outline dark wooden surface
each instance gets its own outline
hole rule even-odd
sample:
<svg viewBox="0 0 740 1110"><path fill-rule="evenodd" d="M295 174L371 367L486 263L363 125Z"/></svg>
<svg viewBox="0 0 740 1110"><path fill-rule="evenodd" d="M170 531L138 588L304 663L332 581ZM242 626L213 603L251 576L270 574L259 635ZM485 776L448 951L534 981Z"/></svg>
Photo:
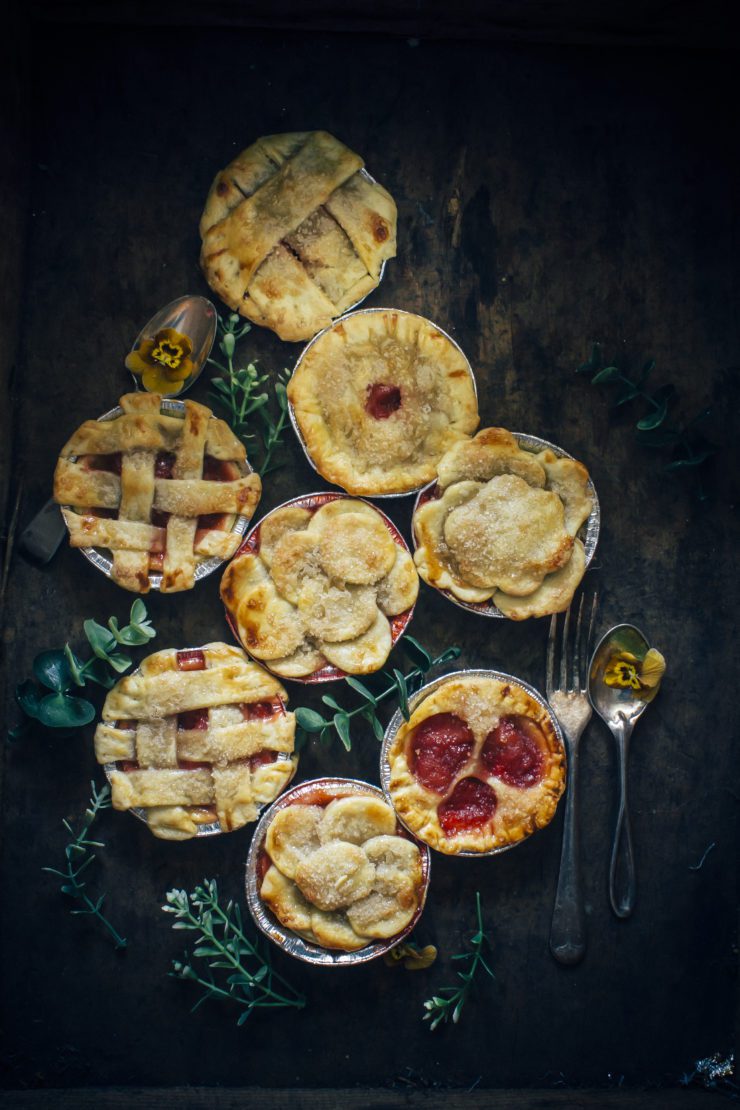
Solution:
<svg viewBox="0 0 740 1110"><path fill-rule="evenodd" d="M324 127L358 150L399 204L399 254L368 303L420 311L453 333L478 374L482 422L541 434L587 462L602 500L602 538L591 578L601 589L600 631L621 620L636 621L669 659L665 687L636 730L630 773L640 896L633 919L619 923L607 908L606 875L616 795L613 744L598 720L583 739L582 829L589 949L583 965L567 971L552 961L546 944L558 867L562 817L515 851L493 860L434 859L432 887L418 939L438 944L441 958L431 971L412 974L379 963L331 973L275 957L309 1000L304 1013L261 1013L239 1030L229 1009L210 1003L191 1015L190 987L166 977L182 941L159 909L166 891L215 875L225 893L239 898L250 831L183 845L160 842L128 814L106 813L99 823L105 848L93 877L130 946L119 954L87 919L74 918L43 866L59 862L65 840L60 820L81 814L95 776L90 730L74 741L40 740L5 749L3 797L3 1083L6 1088L198 1087L333 1088L367 1087L658 1088L674 1092L699 1057L732 1051L736 1016L736 693L733 674L737 544L734 421L738 399L737 258L734 57L718 53L615 50L262 31L36 25L25 76L30 146L27 235L14 286L23 290L17 340L11 411L15 476L25 475L24 520L48 497L57 450L82 419L104 412L131 385L120 364L127 347L154 309L185 291L208 292L197 269L197 221L213 173L259 134ZM595 338L620 357L656 358L655 383L675 382L686 414L712 403L711 437L722 448L706 476L711 500L700 504L687 484L660 476L660 458L634 446L635 411L609 412L609 394L573 374ZM13 560L4 637L8 696L39 650L69 641L81 647L81 620L126 614L131 599L67 547L43 570ZM488 622L459 611L424 587L411 631L431 648L460 644L463 665L496 665L542 687L547 622ZM454 976L453 956L472 927L476 889L494 940L495 982L480 983L458 1027L429 1032L421 1020L423 1000ZM228 638L215 575L186 595L150 598L159 648ZM377 744L363 735L349 756L337 744L304 752L299 778L330 772L377 780ZM290 438L285 468L268 481L260 511L321 485ZM243 350L272 370L293 363L299 349L255 328ZM411 501L400 500L389 511L407 534ZM291 683L292 705L316 704L318 697Z"/></svg>

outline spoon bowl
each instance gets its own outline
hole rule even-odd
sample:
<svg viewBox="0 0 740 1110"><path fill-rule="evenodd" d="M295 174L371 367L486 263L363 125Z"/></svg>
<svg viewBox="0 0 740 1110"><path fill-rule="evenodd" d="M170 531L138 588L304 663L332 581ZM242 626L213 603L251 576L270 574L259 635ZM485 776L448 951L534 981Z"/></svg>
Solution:
<svg viewBox="0 0 740 1110"><path fill-rule="evenodd" d="M207 298L197 295L185 295L173 301L158 311L147 323L140 332L131 348L132 352L139 348L144 340L153 338L163 328L171 328L185 335L190 339L192 346L191 359L194 365L193 371L187 379L181 383L173 382L173 386L180 386L169 393L163 391L161 395L167 397L174 396L181 397L196 381L200 375L210 354L216 334L217 316L215 307ZM137 389L143 389L141 377L132 374Z"/></svg>
<svg viewBox="0 0 740 1110"><path fill-rule="evenodd" d="M612 628L604 635L594 651L589 669L589 695L593 708L606 724L614 736L617 746L620 794L617 821L612 848L609 878L610 905L618 918L626 918L633 912L636 896L636 875L627 797L627 764L630 738L635 724L657 693L658 687L646 687L636 690L631 687L609 686L605 681L605 672L610 660L617 654L628 651L638 660L645 658L650 646L644 634L632 624L621 624Z"/></svg>

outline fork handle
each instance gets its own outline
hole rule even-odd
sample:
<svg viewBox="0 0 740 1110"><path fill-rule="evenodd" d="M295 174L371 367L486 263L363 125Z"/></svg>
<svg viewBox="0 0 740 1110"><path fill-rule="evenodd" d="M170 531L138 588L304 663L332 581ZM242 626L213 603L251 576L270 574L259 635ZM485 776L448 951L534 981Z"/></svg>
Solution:
<svg viewBox="0 0 740 1110"><path fill-rule="evenodd" d="M611 856L609 878L609 893L612 910L618 918L625 919L633 913L636 896L636 874L628 806L628 786L627 767L629 743L633 728L633 723L623 717L610 725L617 745L619 772L619 806Z"/></svg>
<svg viewBox="0 0 740 1110"><path fill-rule="evenodd" d="M565 965L575 965L583 958L586 948L586 934L581 882L578 842L578 746L576 741L567 743L568 765L568 787L566 792L564 823L559 876L552 919L549 944L552 955L559 962Z"/></svg>

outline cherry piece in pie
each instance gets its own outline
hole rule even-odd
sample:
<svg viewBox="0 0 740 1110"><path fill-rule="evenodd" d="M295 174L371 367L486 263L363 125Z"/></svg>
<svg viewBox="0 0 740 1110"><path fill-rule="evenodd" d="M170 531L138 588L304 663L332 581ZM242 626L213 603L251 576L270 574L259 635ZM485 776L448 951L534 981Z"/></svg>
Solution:
<svg viewBox="0 0 740 1110"><path fill-rule="evenodd" d="M297 765L294 749L295 717L284 708L288 698L281 683L234 646L213 642L200 649L181 651L167 649L146 657L136 671L120 680L108 693L95 735L95 751L98 762L116 767L109 770L113 808L142 810L152 832L160 838L177 840L191 838L205 824L217 823L225 833L255 820L261 807L273 800L289 782Z"/></svg>
<svg viewBox="0 0 740 1110"><path fill-rule="evenodd" d="M160 395L141 392L120 397L121 412L111 419L85 421L61 451L54 476L54 498L62 507L72 547L101 548L112 553L111 577L122 587L145 594L152 584L151 575L161 573L161 592L182 591L194 586L196 565L210 557L229 559L241 542L241 535L232 529L236 517L251 517L261 494L260 476L248 472L245 449L225 422L214 417L210 409L192 401L172 402L182 415L163 410Z"/></svg>
<svg viewBox="0 0 740 1110"><path fill-rule="evenodd" d="M412 832L432 847L444 853L485 852L515 844L550 822L565 785L565 756L549 712L516 681L480 675L462 676L444 681L418 705L407 722L402 724L389 750L390 794L399 817Z"/></svg>

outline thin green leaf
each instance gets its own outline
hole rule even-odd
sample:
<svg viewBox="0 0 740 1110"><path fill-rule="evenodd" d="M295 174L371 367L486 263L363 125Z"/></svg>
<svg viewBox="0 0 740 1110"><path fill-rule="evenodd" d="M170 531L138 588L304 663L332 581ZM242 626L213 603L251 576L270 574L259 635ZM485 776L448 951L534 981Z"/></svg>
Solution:
<svg viewBox="0 0 740 1110"><path fill-rule="evenodd" d="M431 668L433 662L430 653L414 638L407 634L404 638L402 642L404 650L408 653L414 662L425 672Z"/></svg>
<svg viewBox="0 0 740 1110"><path fill-rule="evenodd" d="M619 376L620 372L618 367L612 365L602 369L595 374L591 382L592 385L599 384L612 380Z"/></svg>
<svg viewBox="0 0 740 1110"><path fill-rule="evenodd" d="M401 672L394 668L393 675L395 680L397 693L399 702L399 708L405 720L409 720L408 690L405 677Z"/></svg>
<svg viewBox="0 0 740 1110"><path fill-rule="evenodd" d="M334 726L346 750L350 751L352 746L350 732L349 718L346 712L339 712L334 715L333 720Z"/></svg>
<svg viewBox="0 0 740 1110"><path fill-rule="evenodd" d="M115 650L116 642L114 637L109 629L105 628L94 620L89 619L84 622L83 626L86 637L94 654L100 659L107 660L109 653Z"/></svg>
<svg viewBox="0 0 740 1110"><path fill-rule="evenodd" d="M80 687L84 687L85 683L85 676L83 672L83 666L82 661L78 659L67 642L64 649L65 657L74 683Z"/></svg>
<svg viewBox="0 0 740 1110"><path fill-rule="evenodd" d="M664 400L655 410L637 422L637 429L640 431L646 431L654 429L660 426L666 418L668 410L668 401Z"/></svg>
<svg viewBox="0 0 740 1110"><path fill-rule="evenodd" d="M327 727L329 723L318 713L311 709L303 707L298 707L295 711L295 716L297 724L308 733L316 733Z"/></svg>
<svg viewBox="0 0 740 1110"><path fill-rule="evenodd" d="M351 675L344 677L347 684L364 698L366 702L373 706L377 705L377 700L370 690L358 679Z"/></svg>
<svg viewBox="0 0 740 1110"><path fill-rule="evenodd" d="M676 471L698 466L715 453L711 450L703 450L687 458L674 461L666 465L663 469L667 472Z"/></svg>

